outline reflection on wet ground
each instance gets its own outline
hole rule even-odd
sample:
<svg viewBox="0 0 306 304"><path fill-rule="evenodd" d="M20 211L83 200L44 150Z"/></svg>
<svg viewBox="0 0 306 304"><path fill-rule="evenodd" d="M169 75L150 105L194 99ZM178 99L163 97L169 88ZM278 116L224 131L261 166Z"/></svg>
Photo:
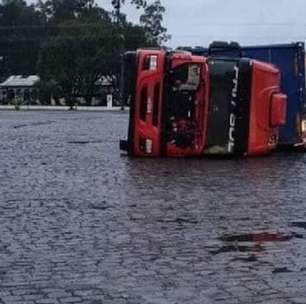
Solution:
<svg viewBox="0 0 306 304"><path fill-rule="evenodd" d="M306 154L277 154L271 157L233 160L201 159L132 159L119 154L118 139L126 134L128 114L109 113L25 112L0 112L0 191L0 303L35 304L52 303L121 304L194 303L205 304L306 303L306 176L305 172Z"/></svg>

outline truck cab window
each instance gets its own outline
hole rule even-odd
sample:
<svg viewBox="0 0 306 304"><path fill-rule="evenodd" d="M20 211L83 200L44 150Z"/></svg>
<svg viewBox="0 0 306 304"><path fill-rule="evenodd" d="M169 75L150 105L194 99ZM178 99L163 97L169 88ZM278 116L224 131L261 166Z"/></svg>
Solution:
<svg viewBox="0 0 306 304"><path fill-rule="evenodd" d="M200 84L200 77L201 75L200 70L200 66L196 64L186 64L178 67L172 70L171 77L173 84L173 88L178 90L181 91L196 91L198 88Z"/></svg>
<svg viewBox="0 0 306 304"><path fill-rule="evenodd" d="M143 63L142 70L148 70L153 71L157 69L158 56L154 55L147 55L144 59Z"/></svg>

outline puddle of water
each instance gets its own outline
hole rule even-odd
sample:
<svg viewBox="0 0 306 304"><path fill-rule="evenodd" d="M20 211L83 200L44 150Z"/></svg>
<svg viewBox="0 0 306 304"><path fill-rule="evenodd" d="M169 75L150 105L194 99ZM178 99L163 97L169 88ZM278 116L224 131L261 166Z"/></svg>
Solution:
<svg viewBox="0 0 306 304"><path fill-rule="evenodd" d="M14 129L18 129L28 127L35 127L40 126L49 125L55 122L53 121L48 121L44 122L40 122L27 124L21 124L13 126Z"/></svg>
<svg viewBox="0 0 306 304"><path fill-rule="evenodd" d="M180 218L170 219L161 219L157 220L157 222L164 223L172 223L185 224L183 223L192 224L198 224L198 221L195 219L179 217Z"/></svg>
<svg viewBox="0 0 306 304"><path fill-rule="evenodd" d="M69 141L68 144L88 144L91 142L87 141Z"/></svg>
<svg viewBox="0 0 306 304"><path fill-rule="evenodd" d="M248 257L237 257L232 260L234 261L249 262L257 262L258 260L258 258L254 255L253 254Z"/></svg>
<svg viewBox="0 0 306 304"><path fill-rule="evenodd" d="M216 255L223 253L238 252L242 252L242 253L246 252L250 252L253 251L253 247L251 246L232 245L231 245L226 245L228 246L223 246L220 248L216 250L212 251L210 251L211 254Z"/></svg>
<svg viewBox="0 0 306 304"><path fill-rule="evenodd" d="M23 124L19 125L13 126L14 129L17 129L26 127L29 125Z"/></svg>
<svg viewBox="0 0 306 304"><path fill-rule="evenodd" d="M90 204L89 207L91 209L104 211L108 209L112 209L115 207L108 205L106 201L104 201L100 204Z"/></svg>
<svg viewBox="0 0 306 304"><path fill-rule="evenodd" d="M248 234L234 235L223 236L219 239L225 242L256 242L260 243L265 242L285 242L290 240L294 238L303 238L303 236L299 234L293 233L289 234L279 233L274 233L265 232L261 233L252 233Z"/></svg>
<svg viewBox="0 0 306 304"><path fill-rule="evenodd" d="M301 222L303 221L299 222L294 222L290 223L292 224L292 226L305 229L306 231L306 222Z"/></svg>
<svg viewBox="0 0 306 304"><path fill-rule="evenodd" d="M279 268L275 268L272 272L273 274L282 273L289 273L293 271L291 270L286 267L281 267Z"/></svg>

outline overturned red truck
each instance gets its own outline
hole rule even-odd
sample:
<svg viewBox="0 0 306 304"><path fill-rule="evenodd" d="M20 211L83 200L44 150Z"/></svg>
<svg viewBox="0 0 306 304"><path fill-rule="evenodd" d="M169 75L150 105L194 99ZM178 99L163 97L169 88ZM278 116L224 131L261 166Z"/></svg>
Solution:
<svg viewBox="0 0 306 304"><path fill-rule="evenodd" d="M168 52L162 49L156 50L143 49L136 52L127 52L124 56L124 99L129 100L130 110L130 117L128 139L120 141L120 148L132 156L143 157L186 157L212 155L239 156L252 156L268 154L276 147L278 140L278 128L286 122L286 96L280 92L280 72L272 65L246 58L212 57L194 56L190 53L183 51Z"/></svg>

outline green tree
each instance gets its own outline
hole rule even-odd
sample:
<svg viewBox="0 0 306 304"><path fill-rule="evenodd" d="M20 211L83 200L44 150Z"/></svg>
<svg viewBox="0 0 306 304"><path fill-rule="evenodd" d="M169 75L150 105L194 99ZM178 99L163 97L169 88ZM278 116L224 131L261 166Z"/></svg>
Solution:
<svg viewBox="0 0 306 304"><path fill-rule="evenodd" d="M43 17L35 8L33 4L28 6L26 2L21 0L3 0L0 5L0 57L2 58L0 75L2 79L11 74L30 74L35 73L35 69L40 43L44 36L40 27L43 25ZM25 57L28 60L24 60Z"/></svg>
<svg viewBox="0 0 306 304"><path fill-rule="evenodd" d="M46 0L48 1L38 0L37 6L44 15L46 20L58 23L61 22L78 18L92 10L96 6L94 0Z"/></svg>
<svg viewBox="0 0 306 304"><path fill-rule="evenodd" d="M167 30L162 24L165 11L165 7L162 5L160 0L155 0L149 4L146 0L130 0L130 3L135 4L138 9L143 8L144 11L140 18L140 24L144 29L146 33L147 39L150 43L150 45L155 46L160 45L165 42L171 38L171 36L167 34ZM116 22L124 27L126 22L125 16L121 12L121 5L125 3L128 0L112 0L112 4L114 9L113 13L115 16Z"/></svg>
<svg viewBox="0 0 306 304"><path fill-rule="evenodd" d="M94 0L38 0L37 5L27 5L27 1L19 0L3 0L0 4L0 57L5 58L0 63L0 76L15 74L33 74L38 72L41 78L42 97L49 101L51 93L64 97L73 104L77 96L83 96L89 105L91 101L97 80L106 75L113 81L113 85L117 87L120 76L120 58L123 51L136 49L157 44L148 33L148 29L143 26L130 23L121 15L120 22L113 22L112 14L97 5ZM139 7L148 7L145 0L128 0ZM121 0L121 4L125 2Z"/></svg>
<svg viewBox="0 0 306 304"><path fill-rule="evenodd" d="M154 2L146 6L144 12L140 18L140 23L143 27L146 33L148 41L153 45L157 45L158 46L167 41L171 38L167 33L167 29L162 25L163 20L163 16L165 12L165 7L161 4L160 0L155 0Z"/></svg>
<svg viewBox="0 0 306 304"><path fill-rule="evenodd" d="M2 3L0 5L0 26L4 27L15 26L25 26L36 25L41 23L41 16L35 9L34 5L28 6L26 2L22 0L2 0Z"/></svg>
<svg viewBox="0 0 306 304"><path fill-rule="evenodd" d="M74 20L61 25L60 34L45 43L40 53L38 64L38 69L43 83L50 82L57 83L63 95L70 104L74 104L76 97L83 96L89 106L95 90L95 83L103 76L116 74L120 60L120 51L122 42L122 37L111 24L101 23L93 23L85 24L80 20Z"/></svg>
<svg viewBox="0 0 306 304"><path fill-rule="evenodd" d="M103 76L108 76L112 81L114 87L119 87L121 56L123 50L128 49L134 50L139 47L148 45L144 29L140 26L136 26L126 21L122 24L113 23L110 13L95 5L93 1L88 2L84 1L80 4L70 8L76 12L67 16L64 19L55 12L59 10L62 15L64 10L60 9L59 0L52 0L44 3L44 7L40 5L40 10L44 11L48 24L55 26L58 30L57 34L52 37L45 42L41 50L38 63L38 70L41 77L41 88L43 88L48 97L47 90L57 88L57 95L61 94L71 105L75 103L76 97L80 96L85 98L87 105L90 105L93 96L95 92L95 86L98 80ZM75 1L74 5L79 2Z"/></svg>
<svg viewBox="0 0 306 304"><path fill-rule="evenodd" d="M113 14L115 18L117 23L124 23L126 19L124 14L121 13L121 8L122 4L125 4L126 0L111 0L111 3L113 7ZM146 7L147 3L147 1L145 0L130 0L131 5L132 4L135 4L137 9L143 8Z"/></svg>
<svg viewBox="0 0 306 304"><path fill-rule="evenodd" d="M77 97L84 97L87 105L90 105L95 92L96 82L104 76L108 76L112 83L114 88L119 88L119 84L121 68L121 56L124 44L129 49L133 50L139 47L148 45L146 41L145 33L140 26L135 26L130 23L126 25L122 35L122 29L119 30L116 25L110 24L108 26L101 24L88 24L86 27L83 23L78 28L79 20L75 20L63 26L59 35L48 40L43 46L40 53L38 64L38 69L42 82L43 87L50 87L50 84L57 84L57 88L70 105L74 104Z"/></svg>

